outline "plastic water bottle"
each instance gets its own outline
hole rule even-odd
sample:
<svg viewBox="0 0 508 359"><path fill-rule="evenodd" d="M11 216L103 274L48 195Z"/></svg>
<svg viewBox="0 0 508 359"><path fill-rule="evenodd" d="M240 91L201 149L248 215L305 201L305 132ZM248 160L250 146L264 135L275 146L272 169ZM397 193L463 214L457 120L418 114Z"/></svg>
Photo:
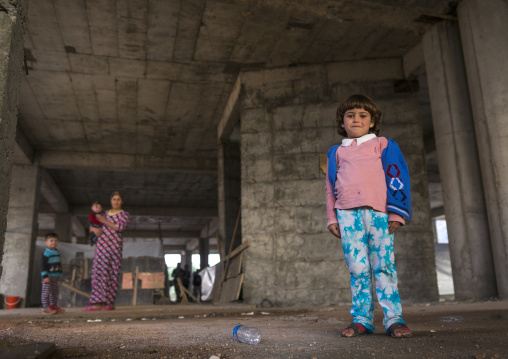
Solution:
<svg viewBox="0 0 508 359"><path fill-rule="evenodd" d="M233 337L239 341L245 343L249 344L254 345L259 343L261 339L261 334L259 329L254 327L248 327L243 325L239 325L234 328L233 333Z"/></svg>

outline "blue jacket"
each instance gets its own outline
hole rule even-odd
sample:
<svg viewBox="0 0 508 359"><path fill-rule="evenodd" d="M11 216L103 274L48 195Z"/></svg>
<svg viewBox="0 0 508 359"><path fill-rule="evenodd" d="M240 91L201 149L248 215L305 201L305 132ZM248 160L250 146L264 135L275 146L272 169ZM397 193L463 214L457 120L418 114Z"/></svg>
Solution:
<svg viewBox="0 0 508 359"><path fill-rule="evenodd" d="M396 213L409 220L411 219L411 205L410 186L409 171L405 160L398 146L394 140L388 138L388 144L382 153L382 162L385 175L387 190L387 210ZM337 170L336 155L339 145L335 145L330 148L327 154L328 160L328 176L333 189L335 189L336 176ZM334 191L335 197L338 196Z"/></svg>
<svg viewBox="0 0 508 359"><path fill-rule="evenodd" d="M41 270L41 275L43 278L48 277L62 277L62 267L60 254L58 250L53 250L46 248L42 256L40 264Z"/></svg>

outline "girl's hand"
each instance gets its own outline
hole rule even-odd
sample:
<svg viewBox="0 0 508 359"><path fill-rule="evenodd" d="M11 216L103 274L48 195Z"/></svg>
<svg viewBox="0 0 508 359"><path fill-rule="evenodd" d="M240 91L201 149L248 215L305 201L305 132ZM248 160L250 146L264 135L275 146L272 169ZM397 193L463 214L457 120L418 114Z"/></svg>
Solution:
<svg viewBox="0 0 508 359"><path fill-rule="evenodd" d="M389 232L390 236L392 234L400 227L401 223L396 221L390 221L389 224Z"/></svg>
<svg viewBox="0 0 508 359"><path fill-rule="evenodd" d="M328 230L335 236L339 238L341 238L339 225L336 223L332 224L331 223L328 227Z"/></svg>
<svg viewBox="0 0 508 359"><path fill-rule="evenodd" d="M98 221L104 224L106 221L106 220L102 215L98 214L95 215L95 216Z"/></svg>
<svg viewBox="0 0 508 359"><path fill-rule="evenodd" d="M102 230L102 229L94 227L90 227L89 229L98 237L100 237L101 236L103 231Z"/></svg>

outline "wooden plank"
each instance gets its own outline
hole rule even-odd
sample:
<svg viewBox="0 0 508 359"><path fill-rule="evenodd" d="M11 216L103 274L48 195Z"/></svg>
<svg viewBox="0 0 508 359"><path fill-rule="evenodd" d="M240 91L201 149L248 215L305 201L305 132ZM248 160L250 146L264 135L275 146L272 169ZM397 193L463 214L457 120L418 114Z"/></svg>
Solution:
<svg viewBox="0 0 508 359"><path fill-rule="evenodd" d="M190 293L190 291L188 291L188 289L183 286L181 288L184 293L190 297L196 302L197 302L197 298Z"/></svg>
<svg viewBox="0 0 508 359"><path fill-rule="evenodd" d="M238 213L236 222L235 226L231 240L229 249L227 255L226 259L232 258L230 256L232 252L232 247L235 239L238 226L241 215L241 208L240 206ZM223 272L222 281L224 281L226 277L227 271L228 273L229 260L225 261L225 269Z"/></svg>
<svg viewBox="0 0 508 359"><path fill-rule="evenodd" d="M89 298L91 297L91 295L76 288L64 282L61 282L62 286L73 291L86 297Z"/></svg>
<svg viewBox="0 0 508 359"><path fill-rule="evenodd" d="M88 258L84 258L84 264L83 275L83 279L87 279L88 277L88 269L89 267L88 262Z"/></svg>
<svg viewBox="0 0 508 359"><path fill-rule="evenodd" d="M239 275L224 282L222 288L220 299L220 303L225 303L234 301L238 299L240 294L241 286L243 282L244 275L243 273Z"/></svg>
<svg viewBox="0 0 508 359"><path fill-rule="evenodd" d="M226 280L235 277L240 274L241 274L241 268L242 262L243 252L231 259L229 261L228 269L226 275Z"/></svg>
<svg viewBox="0 0 508 359"><path fill-rule="evenodd" d="M226 260L233 258L242 252L246 249L251 245L251 241L249 240L246 241L232 251L225 259Z"/></svg>
<svg viewBox="0 0 508 359"><path fill-rule="evenodd" d="M181 281L181 278L177 277L176 279L178 287L179 285L180 292L182 295L182 299L181 304L188 304L189 302L186 294L185 289Z"/></svg>
<svg viewBox="0 0 508 359"><path fill-rule="evenodd" d="M74 267L72 271L71 280L71 286L74 286L74 282L76 277L76 267Z"/></svg>
<svg viewBox="0 0 508 359"><path fill-rule="evenodd" d="M219 263L215 265L215 277L213 286L211 296L212 303L215 303L220 302L219 301L221 293L220 285L221 287L222 269L222 263Z"/></svg>
<svg viewBox="0 0 508 359"><path fill-rule="evenodd" d="M71 282L71 286L74 287L76 275L76 267L74 267L72 271ZM77 293L75 292L74 292L72 300L72 304L74 307L76 298Z"/></svg>
<svg viewBox="0 0 508 359"><path fill-rule="evenodd" d="M135 278L134 285L133 303L133 306L136 306L137 300L138 285L139 273L139 266L136 266Z"/></svg>

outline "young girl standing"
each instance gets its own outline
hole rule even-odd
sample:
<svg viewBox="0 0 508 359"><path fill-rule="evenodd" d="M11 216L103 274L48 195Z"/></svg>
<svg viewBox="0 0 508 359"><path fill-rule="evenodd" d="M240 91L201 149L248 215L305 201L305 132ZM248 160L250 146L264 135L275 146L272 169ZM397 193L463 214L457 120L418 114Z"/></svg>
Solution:
<svg viewBox="0 0 508 359"><path fill-rule="evenodd" d="M411 336L411 332L402 319L402 310L398 289L393 247L394 232L411 216L411 206L409 180L407 165L397 145L393 140L378 136L381 117L381 112L371 99L362 95L353 95L341 103L337 110L338 134L345 137L340 145L331 147L328 153L328 161L326 181L328 228L331 233L342 240L342 245L351 280L353 323L342 330L341 336L350 337L374 332L373 318L374 308L372 282L373 276L378 300L384 312L383 324L387 334L397 338L406 338Z"/></svg>

